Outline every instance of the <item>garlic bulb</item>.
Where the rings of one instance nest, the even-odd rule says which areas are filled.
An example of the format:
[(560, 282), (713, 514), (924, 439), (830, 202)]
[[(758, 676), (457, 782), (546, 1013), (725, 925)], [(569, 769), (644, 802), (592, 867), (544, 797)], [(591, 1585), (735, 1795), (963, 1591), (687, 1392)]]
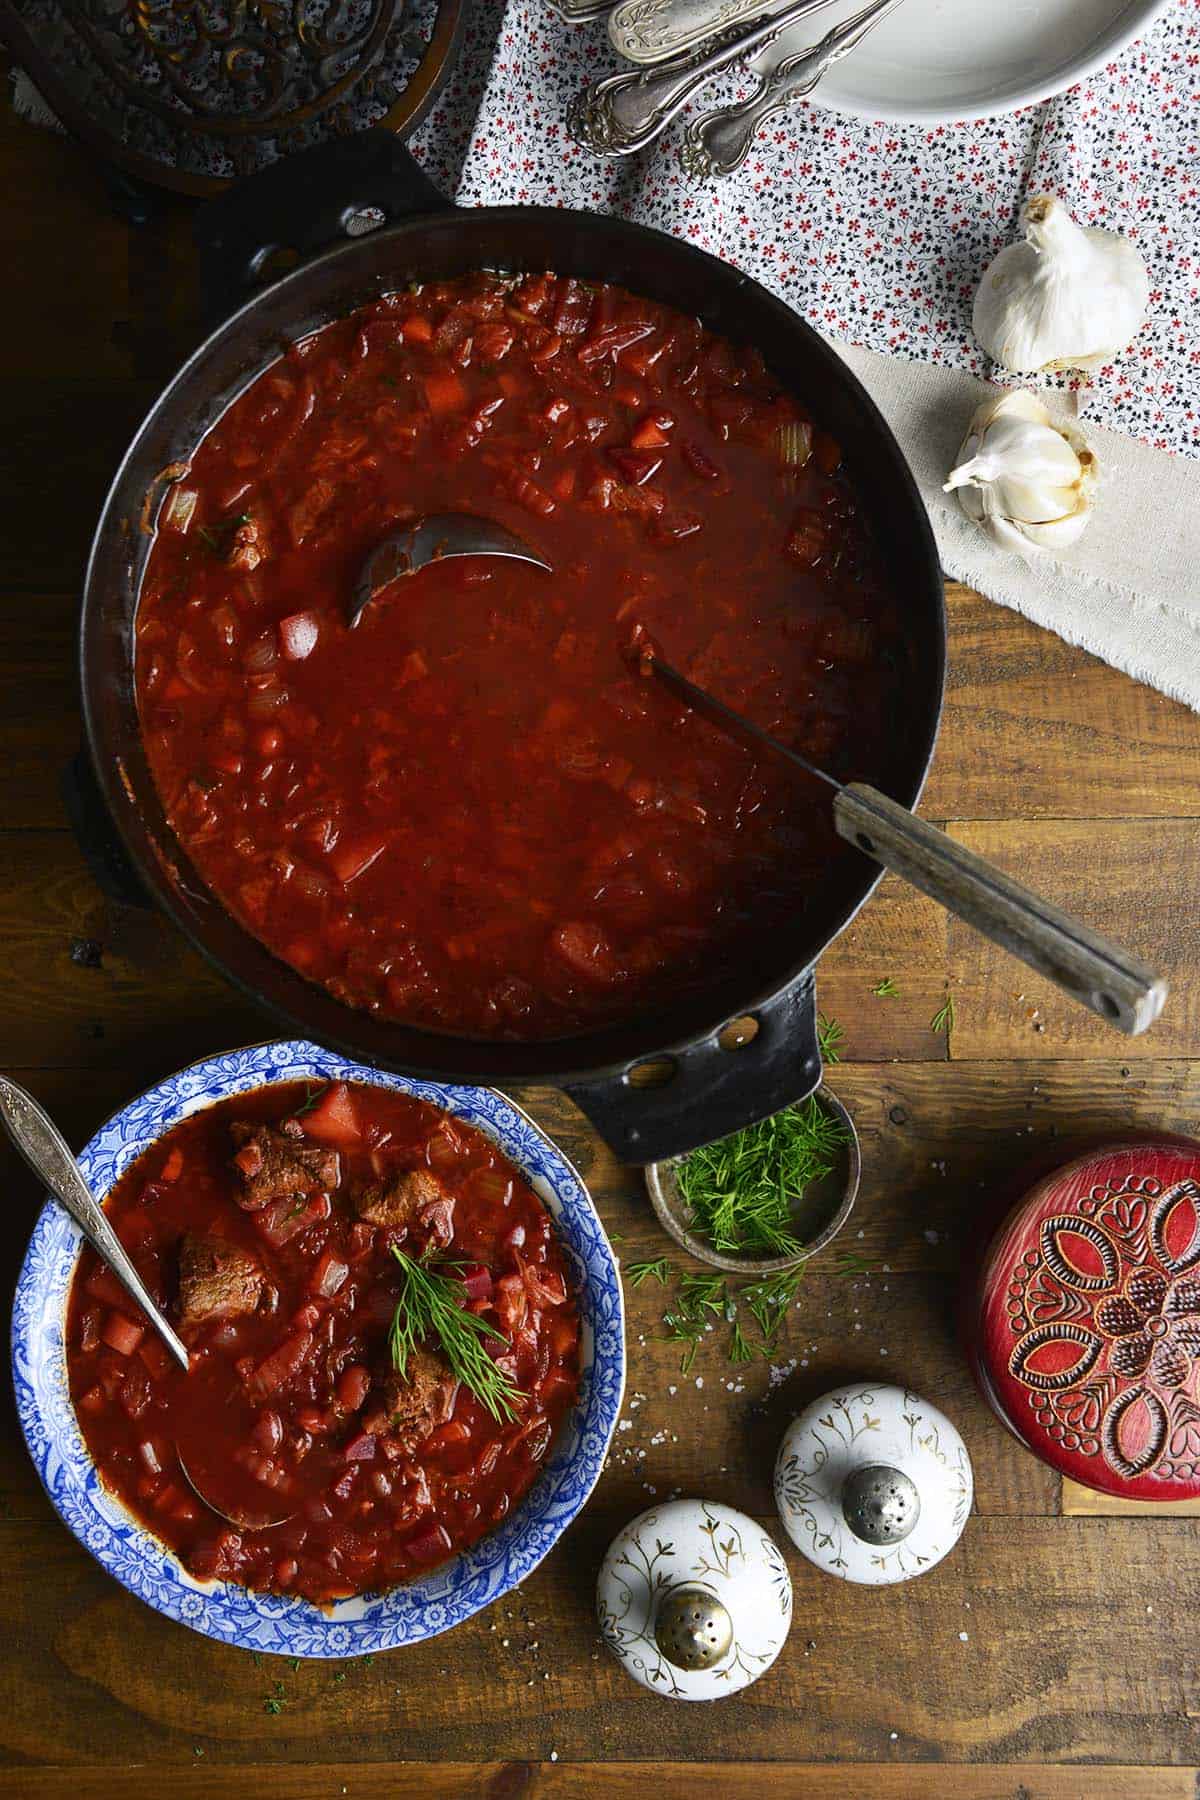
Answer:
[(1031, 196), (1021, 211), (1025, 239), (1000, 251), (983, 276), (973, 306), (973, 330), (983, 349), (1006, 369), (1018, 373), (1099, 367), (1119, 354), (1139, 330), (1148, 304), (1149, 282), (1145, 264), (1133, 246), (1117, 234), (1101, 229), (1080, 227), (1055, 195)]
[(1041, 400), (1026, 390), (1014, 390), (982, 404), (974, 414), (956, 466), (943, 486), (945, 492), (957, 491), (962, 508), (999, 546), (1023, 551), (1063, 549), (1073, 543), (1087, 526), (1098, 476), (1097, 461), (1082, 435), (1070, 422), (1054, 421)]

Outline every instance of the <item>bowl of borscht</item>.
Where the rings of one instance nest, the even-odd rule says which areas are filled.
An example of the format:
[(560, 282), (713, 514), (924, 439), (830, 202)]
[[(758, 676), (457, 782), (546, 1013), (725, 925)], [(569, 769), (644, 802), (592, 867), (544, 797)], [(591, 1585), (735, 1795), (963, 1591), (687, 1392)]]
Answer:
[(13, 1367), (19, 1417), (34, 1463), (63, 1521), (109, 1573), (158, 1611), (209, 1636), (261, 1651), (309, 1657), (347, 1657), (417, 1642), (454, 1626), (517, 1585), (545, 1556), (590, 1496), (616, 1426), (624, 1387), (623, 1303), (616, 1260), (579, 1173), (514, 1101), (493, 1090), (422, 1082), (355, 1063), (307, 1042), (274, 1042), (215, 1056), (165, 1079), (108, 1120), (80, 1153), (80, 1165), (147, 1285), (188, 1345), (190, 1369), (175, 1366), (146, 1319), (53, 1201), (39, 1215), (19, 1277), (13, 1319)]

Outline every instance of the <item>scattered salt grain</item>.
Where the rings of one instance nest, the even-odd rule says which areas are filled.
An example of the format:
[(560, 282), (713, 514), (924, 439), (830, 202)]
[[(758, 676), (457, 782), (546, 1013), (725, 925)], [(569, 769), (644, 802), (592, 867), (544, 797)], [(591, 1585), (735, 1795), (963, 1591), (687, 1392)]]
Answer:
[(965, 1631), (961, 1631), (958, 1635), (961, 1642), (965, 1643), (969, 1641), (969, 1634)]
[(934, 1229), (926, 1228), (923, 1233), (926, 1242), (931, 1245), (937, 1245), (939, 1241), (939, 1233)]
[(704, 1385), (704, 1378), (698, 1375), (695, 1379), (695, 1385), (697, 1389), (702, 1389)]

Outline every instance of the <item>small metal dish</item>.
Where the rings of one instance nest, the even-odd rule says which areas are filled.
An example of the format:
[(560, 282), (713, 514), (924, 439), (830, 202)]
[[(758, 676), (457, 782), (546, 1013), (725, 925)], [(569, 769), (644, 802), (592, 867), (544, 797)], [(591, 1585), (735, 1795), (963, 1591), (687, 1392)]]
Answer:
[(681, 1248), (704, 1263), (732, 1274), (766, 1275), (782, 1271), (826, 1248), (848, 1219), (857, 1195), (861, 1172), (861, 1151), (853, 1120), (842, 1104), (823, 1083), (815, 1091), (816, 1100), (842, 1122), (849, 1135), (833, 1171), (808, 1187), (796, 1203), (793, 1214), (797, 1235), (804, 1246), (803, 1257), (759, 1258), (722, 1253), (688, 1227), (689, 1212), (681, 1192), (676, 1171), (681, 1157), (649, 1164), (645, 1171), (646, 1186), (658, 1221)]

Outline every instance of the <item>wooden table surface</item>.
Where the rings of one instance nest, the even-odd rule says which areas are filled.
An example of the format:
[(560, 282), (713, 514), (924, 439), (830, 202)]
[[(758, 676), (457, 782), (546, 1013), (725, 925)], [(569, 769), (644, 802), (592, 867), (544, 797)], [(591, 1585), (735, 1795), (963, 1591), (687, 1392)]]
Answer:
[[(1166, 1014), (1146, 1038), (1124, 1041), (891, 879), (820, 965), (820, 1005), (845, 1027), (845, 1059), (830, 1077), (862, 1134), (865, 1181), (845, 1243), (867, 1271), (849, 1274), (834, 1251), (812, 1264), (781, 1355), (797, 1368), (769, 1392), (765, 1365), (733, 1372), (710, 1342), (686, 1382), (658, 1329), (662, 1302), (652, 1284), (630, 1292), (628, 1418), (594, 1499), (559, 1547), (521, 1590), (444, 1639), (349, 1664), (289, 1666), (210, 1642), (158, 1617), (113, 1582), (61, 1526), (38, 1484), (6, 1401), (0, 1469), (0, 1794), (75, 1800), (121, 1795), (320, 1797), (694, 1795), (900, 1800), (940, 1793), (966, 1800), (1181, 1800), (1198, 1792), (1198, 1521), (1175, 1510), (1124, 1516), (1061, 1483), (1006, 1435), (977, 1398), (952, 1335), (958, 1257), (989, 1187), (1054, 1137), (1133, 1126), (1200, 1132), (1196, 876), (1200, 719), (973, 594), (950, 591), (949, 701), (924, 813), (1158, 963), (1174, 984)], [(79, 742), (72, 639), (83, 560), (102, 495), (130, 430), (196, 333), (185, 205), (134, 232), (112, 215), (102, 183), (78, 152), (0, 111), (0, 265), (6, 272), (0, 352), (0, 675), (5, 756), (0, 816), (0, 910), (6, 987), (0, 1057), (81, 1143), (111, 1109), (191, 1058), (265, 1035), (263, 1019), (218, 982), (160, 919), (104, 903), (64, 826), (58, 775)], [(883, 1591), (833, 1582), (791, 1553), (796, 1618), (785, 1654), (757, 1686), (708, 1708), (646, 1697), (600, 1649), (590, 1611), (598, 1561), (613, 1532), (657, 1493), (712, 1494), (771, 1522), (770, 1474), (777, 1440), (796, 1409), (834, 1383), (866, 1374), (906, 1381), (954, 1417), (974, 1457), (977, 1509), (956, 1552), (920, 1581)], [(538, 1088), (520, 1096), (581, 1166), (626, 1258), (664, 1251), (635, 1174), (619, 1168), (560, 1095)], [(34, 1185), (4, 1152), (3, 1269), (11, 1287), (38, 1200)], [(948, 990), (956, 1007), (949, 1037), (929, 1027)], [(901, 995), (876, 999), (871, 987), (890, 974)]]

